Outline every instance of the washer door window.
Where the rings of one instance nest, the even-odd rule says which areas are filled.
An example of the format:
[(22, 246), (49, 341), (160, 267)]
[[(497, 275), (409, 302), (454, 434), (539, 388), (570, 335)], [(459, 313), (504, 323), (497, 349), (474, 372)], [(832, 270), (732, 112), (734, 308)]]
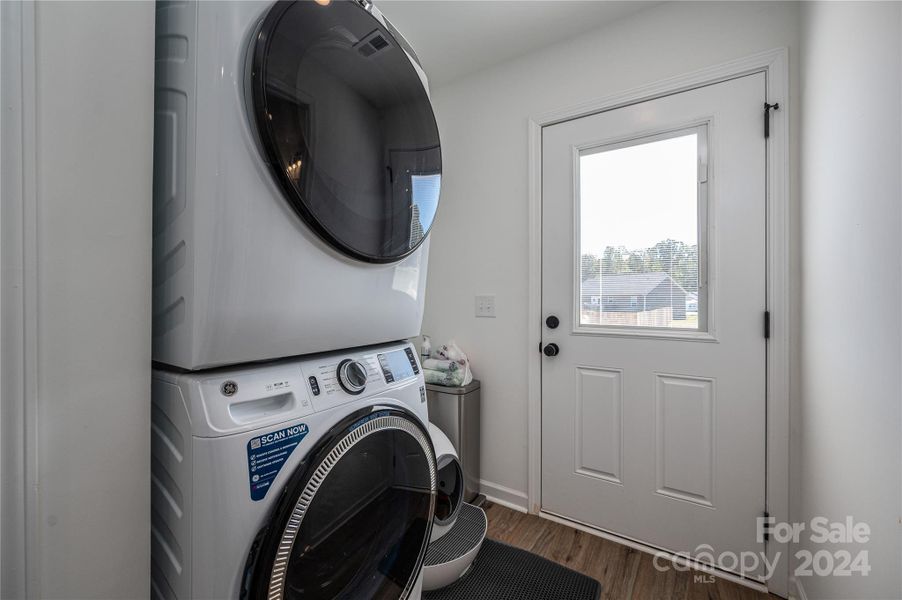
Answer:
[(426, 432), (412, 417), (396, 409), (366, 410), (349, 418), (330, 435), (294, 473), (267, 529), (258, 537), (249, 560), (248, 574), (252, 577), (247, 590), (251, 598), (270, 599), (407, 598), (421, 569), (430, 536), (436, 496), (436, 469), (434, 453)]
[(356, 2), (321, 3), (303, 1), (277, 3), (265, 18), (255, 44), (252, 65), (250, 98), (259, 136), (266, 158), (291, 206), (321, 238), (347, 255), (371, 262), (393, 262), (413, 252), (427, 236), (437, 211), (441, 175), (441, 158), (438, 131), (425, 87), (399, 38)]

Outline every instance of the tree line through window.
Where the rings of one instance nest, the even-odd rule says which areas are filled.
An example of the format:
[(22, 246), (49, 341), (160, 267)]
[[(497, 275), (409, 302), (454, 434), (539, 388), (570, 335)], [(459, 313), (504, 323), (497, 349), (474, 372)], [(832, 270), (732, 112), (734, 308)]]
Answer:
[(583, 253), (581, 257), (581, 324), (599, 325), (659, 327), (696, 329), (698, 325), (699, 258), (697, 245), (667, 238), (650, 247), (629, 249), (623, 246), (607, 246), (601, 256), (593, 253)]

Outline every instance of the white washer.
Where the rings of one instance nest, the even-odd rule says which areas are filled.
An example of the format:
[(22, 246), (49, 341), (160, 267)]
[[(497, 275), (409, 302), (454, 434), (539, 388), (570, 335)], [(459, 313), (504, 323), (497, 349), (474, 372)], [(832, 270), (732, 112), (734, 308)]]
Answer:
[(217, 598), (304, 598), (419, 598), (422, 581), (421, 567), (431, 534), (437, 491), (436, 456), (429, 436), (424, 382), (411, 344), (394, 344), (237, 369), (222, 369), (201, 373), (155, 371), (153, 382), (152, 515), (152, 597), (164, 599)]
[(156, 362), (191, 370), (347, 348), (418, 336), (422, 319), (429, 233), (437, 209), (441, 175), (440, 144), (425, 77), (410, 46), (368, 1), (324, 2), (157, 2), (156, 41), (153, 290), (153, 357)]

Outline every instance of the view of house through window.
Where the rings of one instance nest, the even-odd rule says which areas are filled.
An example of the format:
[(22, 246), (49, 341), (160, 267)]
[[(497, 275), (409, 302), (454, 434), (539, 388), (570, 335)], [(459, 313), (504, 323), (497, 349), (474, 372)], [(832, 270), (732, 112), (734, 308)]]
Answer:
[(579, 158), (580, 298), (579, 325), (692, 329), (705, 331), (704, 300), (699, 303), (700, 275), (704, 290), (704, 270), (699, 253), (699, 137), (704, 128), (694, 128), (678, 134), (582, 151)]

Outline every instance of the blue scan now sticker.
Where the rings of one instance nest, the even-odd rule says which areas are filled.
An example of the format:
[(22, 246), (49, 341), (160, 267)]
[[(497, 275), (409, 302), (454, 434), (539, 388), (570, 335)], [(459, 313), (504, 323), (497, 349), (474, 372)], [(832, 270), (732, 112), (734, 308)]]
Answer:
[(285, 462), (309, 431), (308, 426), (302, 423), (251, 438), (247, 445), (248, 470), (250, 489), (250, 496), (253, 501), (258, 501), (264, 498)]

